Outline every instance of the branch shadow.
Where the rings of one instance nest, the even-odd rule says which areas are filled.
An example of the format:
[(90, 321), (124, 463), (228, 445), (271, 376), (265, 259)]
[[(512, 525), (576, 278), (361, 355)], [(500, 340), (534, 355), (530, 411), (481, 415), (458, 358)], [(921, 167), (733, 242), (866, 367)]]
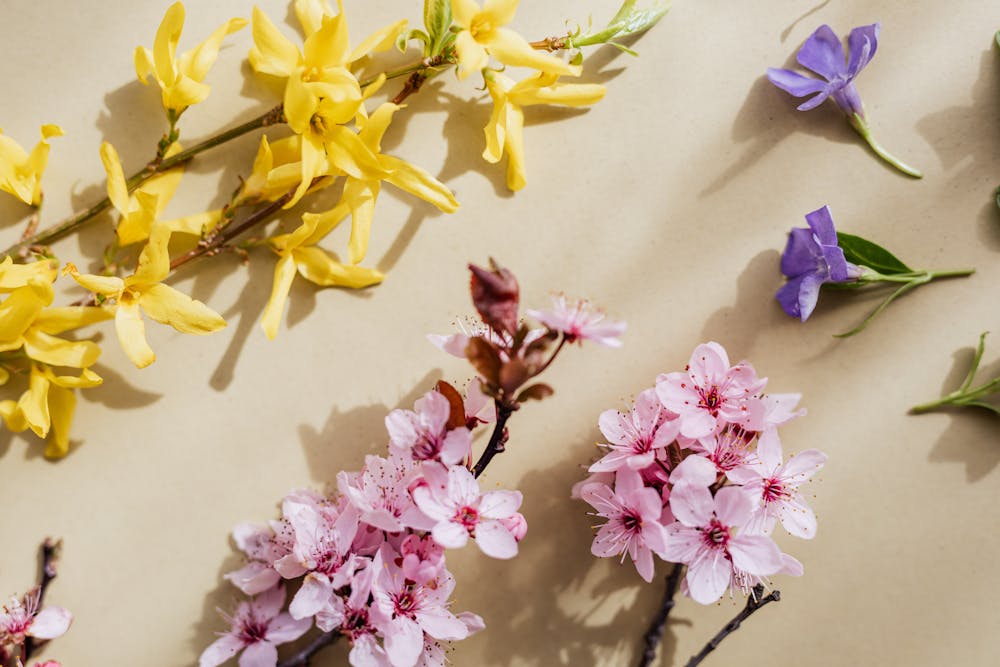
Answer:
[(788, 38), (797, 25), (805, 19), (818, 12), (828, 5), (831, 0), (823, 0), (819, 4), (808, 10), (792, 22), (786, 29), (782, 31), (780, 38), (783, 44)]
[[(954, 407), (944, 409), (950, 419), (949, 426), (935, 444), (928, 456), (928, 461), (934, 463), (964, 463), (967, 481), (973, 483), (985, 478), (1000, 465), (1000, 448), (995, 446), (996, 434), (1000, 417), (984, 409)], [(975, 353), (974, 347), (966, 347), (953, 353), (954, 363), (942, 386), (941, 395), (949, 393), (960, 385), (967, 373)], [(992, 378), (1000, 374), (1000, 360), (980, 369), (975, 382), (980, 385), (982, 377)]]
[[(703, 340), (726, 340), (727, 344), (741, 350), (750, 350), (756, 339), (767, 326), (775, 324), (787, 318), (774, 297), (774, 292), (780, 285), (781, 278), (779, 269), (780, 255), (775, 249), (760, 252), (752, 258), (737, 280), (737, 294), (735, 302), (718, 310), (708, 318), (701, 335)], [(747, 321), (754, 321), (754, 326), (746, 326)]]

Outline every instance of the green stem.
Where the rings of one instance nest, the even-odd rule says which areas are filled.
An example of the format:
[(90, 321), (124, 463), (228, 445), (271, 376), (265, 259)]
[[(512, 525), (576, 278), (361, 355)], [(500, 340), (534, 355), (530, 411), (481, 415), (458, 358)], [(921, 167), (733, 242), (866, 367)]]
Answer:
[[(157, 157), (138, 172), (129, 177), (126, 182), (129, 192), (134, 190), (154, 176), (186, 162), (203, 152), (223, 144), (257, 129), (279, 123), (284, 122), (283, 107), (279, 105), (260, 116), (238, 126), (214, 136), (198, 144), (167, 158)], [(6, 255), (15, 256), (22, 248), (47, 245), (68, 235), (99, 215), (111, 206), (111, 200), (106, 197), (84, 211), (17, 243), (0, 253), (0, 257)]]
[(854, 114), (849, 120), (850, 124), (867, 143), (878, 156), (901, 172), (909, 176), (919, 179), (923, 177), (922, 172), (898, 159), (890, 153), (875, 140), (867, 123), (863, 117), (858, 114)]

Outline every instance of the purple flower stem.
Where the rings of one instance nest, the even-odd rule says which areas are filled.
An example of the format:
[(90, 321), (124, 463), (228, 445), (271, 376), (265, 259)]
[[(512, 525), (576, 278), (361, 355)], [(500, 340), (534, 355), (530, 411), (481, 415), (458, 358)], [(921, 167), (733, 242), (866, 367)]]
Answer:
[(696, 667), (713, 651), (718, 647), (725, 638), (740, 628), (741, 624), (758, 610), (771, 602), (780, 602), (780, 592), (776, 590), (772, 591), (769, 595), (762, 597), (764, 590), (763, 585), (757, 584), (748, 598), (745, 608), (719, 631), (702, 649), (699, 653), (691, 658), (685, 667)]
[(891, 154), (875, 140), (867, 123), (860, 115), (855, 113), (849, 120), (851, 125), (856, 131), (867, 143), (876, 155), (901, 172), (911, 177), (918, 179), (923, 178), (922, 172), (900, 160)]
[[(57, 575), (56, 564), (60, 542), (54, 541), (50, 538), (46, 538), (41, 545), (40, 549), (41, 559), (41, 566), (38, 586), (39, 590), (38, 609), (42, 607), (48, 586)], [(26, 661), (31, 657), (35, 650), (45, 642), (37, 642), (29, 635), (25, 640), (22, 653), (22, 660)]]
[(662, 640), (669, 615), (676, 603), (674, 599), (680, 583), (684, 568), (682, 564), (676, 563), (666, 579), (666, 587), (661, 606), (644, 637), (644, 649), (639, 662), (639, 667), (650, 667), (655, 659), (658, 647)]

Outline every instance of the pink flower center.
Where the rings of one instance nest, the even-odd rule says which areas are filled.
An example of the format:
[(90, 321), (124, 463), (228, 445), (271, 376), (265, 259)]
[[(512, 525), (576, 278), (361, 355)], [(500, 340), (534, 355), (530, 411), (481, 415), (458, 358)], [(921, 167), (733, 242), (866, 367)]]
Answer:
[(394, 609), (397, 616), (402, 616), (413, 617), (416, 611), (419, 607), (419, 602), (414, 592), (408, 588), (396, 596), (394, 603)]
[(252, 614), (240, 625), (239, 639), (245, 644), (249, 645), (265, 640), (268, 628), (268, 623), (257, 618)]
[(699, 388), (699, 392), (700, 398), (699, 407), (709, 410), (714, 416), (718, 411), (719, 406), (724, 401), (718, 386), (712, 385), (707, 391), (703, 388)]
[(641, 517), (633, 511), (629, 511), (622, 516), (622, 524), (626, 531), (634, 533), (637, 533), (641, 531), (643, 524)]
[(415, 460), (433, 460), (437, 458), (441, 449), (439, 439), (424, 432), (413, 446), (412, 455)]
[(461, 525), (472, 534), (479, 520), (479, 512), (474, 508), (467, 506), (461, 508), (457, 511), (453, 520)]
[(718, 519), (713, 518), (708, 526), (700, 528), (703, 535), (703, 541), (706, 546), (713, 549), (726, 549), (731, 536), (729, 527), (725, 526)]
[(765, 503), (769, 503), (788, 499), (791, 495), (791, 491), (784, 485), (780, 479), (776, 478), (764, 479), (763, 485), (762, 498)]

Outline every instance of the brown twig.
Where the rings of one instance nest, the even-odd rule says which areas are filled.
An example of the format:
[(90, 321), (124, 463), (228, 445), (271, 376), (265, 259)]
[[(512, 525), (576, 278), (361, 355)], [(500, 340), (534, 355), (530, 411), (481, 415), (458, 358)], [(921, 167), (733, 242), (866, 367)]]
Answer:
[(325, 647), (333, 644), (339, 640), (341, 635), (337, 629), (329, 632), (319, 635), (309, 644), (301, 650), (292, 656), (278, 663), (278, 667), (308, 667), (313, 656)]
[(478, 478), (496, 455), (505, 451), (505, 446), (509, 438), (509, 432), (505, 425), (517, 407), (496, 399), (495, 403), (497, 416), (493, 432), (486, 448), (473, 468), (474, 475)]
[[(38, 598), (37, 605), (39, 609), (42, 607), (47, 589), (53, 580), (57, 577), (56, 563), (61, 545), (61, 541), (54, 541), (50, 538), (46, 538), (40, 547), (41, 561), (38, 588)], [(25, 661), (31, 657), (33, 653), (44, 641), (37, 643), (33, 637), (29, 636), (25, 638), (22, 656)]]
[(746, 620), (755, 612), (769, 603), (780, 601), (780, 592), (775, 590), (763, 598), (764, 586), (758, 583), (754, 588), (747, 601), (745, 608), (719, 631), (702, 649), (699, 653), (691, 658), (685, 667), (695, 667), (701, 663), (707, 655), (717, 648), (722, 641), (740, 627), (742, 622)]
[(679, 586), (684, 568), (682, 564), (676, 563), (666, 578), (666, 586), (664, 596), (659, 610), (651, 623), (649, 628), (644, 636), (644, 649), (639, 662), (639, 667), (648, 667), (653, 664), (659, 646), (663, 637), (669, 615), (676, 603), (674, 599)]

